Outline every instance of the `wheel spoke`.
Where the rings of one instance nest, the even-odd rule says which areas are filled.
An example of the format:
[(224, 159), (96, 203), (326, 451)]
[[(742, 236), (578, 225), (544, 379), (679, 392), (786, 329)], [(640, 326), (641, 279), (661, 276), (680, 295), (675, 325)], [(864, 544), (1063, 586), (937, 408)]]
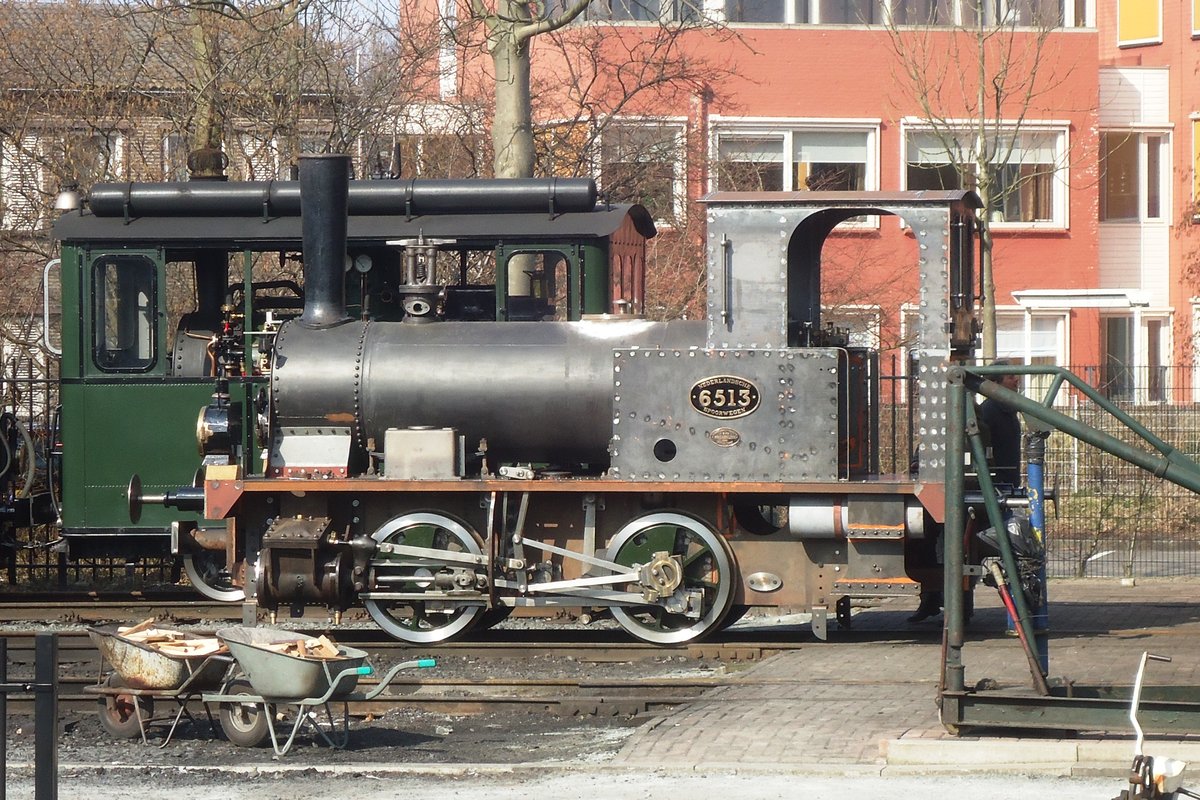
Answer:
[[(386, 633), (402, 641), (413, 643), (432, 643), (452, 640), (468, 632), (484, 608), (477, 605), (461, 605), (448, 613), (428, 613), (425, 602), (364, 599), (364, 605), (372, 618)], [(448, 552), (481, 554), (482, 550), (476, 537), (464, 524), (452, 518), (432, 512), (418, 512), (400, 516), (388, 522), (372, 535), (379, 542), (436, 549)], [(413, 567), (414, 577), (399, 584), (403, 591), (420, 591), (432, 585), (432, 573), (439, 568), (436, 564)], [(377, 556), (376, 567), (390, 566), (396, 561), (385, 556)], [(423, 569), (431, 572), (428, 577), (416, 574)], [(412, 556), (404, 556), (404, 562), (413, 562)]]
[(732, 599), (732, 557), (723, 539), (702, 522), (689, 516), (672, 512), (656, 512), (630, 522), (613, 537), (608, 546), (614, 561), (625, 566), (647, 563), (655, 552), (668, 552), (679, 557), (683, 567), (682, 591), (701, 591), (701, 605), (698, 618), (670, 612), (662, 603), (637, 607), (613, 607), (612, 614), (619, 624), (634, 636), (656, 644), (675, 644), (696, 639), (717, 628), (730, 606)]

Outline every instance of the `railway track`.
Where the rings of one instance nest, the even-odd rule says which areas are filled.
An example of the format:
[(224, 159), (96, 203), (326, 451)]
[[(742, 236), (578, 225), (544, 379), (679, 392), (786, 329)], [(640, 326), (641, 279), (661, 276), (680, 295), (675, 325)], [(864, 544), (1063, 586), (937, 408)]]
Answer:
[[(499, 640), (459, 642), (419, 650), (387, 638), (376, 629), (338, 629), (337, 640), (366, 650), (381, 672), (389, 664), (419, 656), (433, 656), (444, 669), (422, 673), (420, 677), (403, 676), (393, 680), (390, 690), (371, 702), (354, 704), (353, 713), (374, 715), (401, 706), (449, 714), (472, 714), (507, 710), (534, 711), (565, 716), (632, 716), (683, 703), (727, 682), (722, 675), (695, 675), (695, 665), (702, 662), (754, 662), (792, 646), (780, 643), (712, 643), (670, 650), (620, 639), (616, 631), (580, 642), (580, 631), (492, 631), (489, 635), (505, 634)], [(101, 657), (83, 628), (58, 631), (60, 709), (83, 714), (95, 708), (98, 698), (82, 690), (97, 683), (102, 675)], [(8, 676), (13, 681), (29, 680), (33, 674), (35, 630), (11, 630), (4, 633), (8, 654)], [(32, 694), (13, 694), (8, 697), (10, 713), (32, 713)], [(369, 690), (373, 679), (363, 678), (359, 687)], [(685, 673), (681, 675), (660, 675), (664, 671)]]

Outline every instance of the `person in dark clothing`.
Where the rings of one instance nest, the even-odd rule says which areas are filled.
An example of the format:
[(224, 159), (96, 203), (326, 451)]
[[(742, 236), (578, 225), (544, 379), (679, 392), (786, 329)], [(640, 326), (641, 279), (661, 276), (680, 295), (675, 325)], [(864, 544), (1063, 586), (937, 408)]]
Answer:
[[(1017, 412), (991, 399), (986, 399), (979, 408), (979, 418), (982, 425), (987, 429), (990, 440), (990, 466), (994, 474), (996, 483), (1017, 487), (1021, 481), (1021, 425)], [(1021, 375), (1004, 375), (998, 380), (1001, 386), (1015, 392), (1019, 392), (1021, 388)], [(999, 366), (1009, 362), (996, 362)]]

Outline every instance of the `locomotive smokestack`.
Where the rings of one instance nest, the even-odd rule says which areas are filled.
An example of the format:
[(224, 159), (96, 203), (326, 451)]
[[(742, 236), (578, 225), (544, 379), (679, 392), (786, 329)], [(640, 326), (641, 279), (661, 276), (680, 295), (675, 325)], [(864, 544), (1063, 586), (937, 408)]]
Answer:
[(305, 303), (299, 323), (308, 328), (328, 328), (346, 321), (344, 268), (347, 251), (347, 227), (350, 156), (341, 153), (300, 157), (299, 172)]

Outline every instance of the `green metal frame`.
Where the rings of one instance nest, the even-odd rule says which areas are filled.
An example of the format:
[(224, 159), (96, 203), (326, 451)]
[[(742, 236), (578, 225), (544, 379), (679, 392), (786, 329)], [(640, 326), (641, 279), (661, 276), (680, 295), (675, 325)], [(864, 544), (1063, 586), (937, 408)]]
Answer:
[[(963, 655), (965, 634), (963, 577), (967, 574), (963, 540), (966, 524), (964, 465), (967, 441), (972, 449), (990, 525), (1003, 531), (1001, 509), (986, 466), (985, 452), (968, 392), (983, 395), (1044, 424), (1192, 491), (1200, 492), (1200, 464), (1165, 442), (1073, 374), (1061, 367), (1004, 365), (972, 367), (952, 366), (948, 373), (948, 418), (945, 492), (944, 575), (945, 650), (939, 694), (942, 722), (952, 730), (974, 727), (1006, 727), (1120, 731), (1129, 730), (1129, 691), (1121, 687), (1047, 686), (1045, 674), (1034, 674), (1034, 683), (1045, 693), (966, 689)], [(1146, 689), (1139, 710), (1139, 721), (1147, 732), (1200, 733), (1200, 687), (1182, 686), (1156, 690)], [(1053, 400), (1064, 382), (1086, 396), (1155, 452), (1141, 449), (1052, 409)], [(1021, 627), (1029, 643), (1035, 640), (1028, 606), (1019, 583), (1015, 557), (1006, 535), (996, 537)], [(1053, 376), (1046, 393), (1040, 402), (1005, 388), (991, 377), (1013, 374)]]
[(607, 245), (585, 244), (578, 242), (558, 242), (543, 244), (501, 244), (496, 249), (496, 308), (498, 320), (508, 320), (508, 265), (513, 256), (520, 254), (543, 255), (549, 253), (559, 253), (567, 258), (567, 320), (578, 321), (586, 314), (602, 314), (607, 312), (610, 298), (608, 288), (609, 270)]
[[(152, 535), (166, 538), (172, 522), (182, 515), (162, 507), (148, 508), (137, 525), (130, 521), (126, 489), (131, 474), (146, 475), (148, 491), (167, 491), (190, 483), (198, 462), (193, 434), (197, 412), (211, 397), (213, 381), (193, 378), (176, 378), (169, 374), (170, 349), (166, 315), (166, 266), (164, 250), (154, 247), (88, 247), (83, 243), (64, 243), (62, 266), (63, 351), (61, 366), (62, 435), (65, 446), (63, 466), (63, 528), (69, 534), (84, 533), (91, 537)], [(93, 357), (95, 331), (93, 266), (97, 259), (115, 255), (148, 257), (156, 268), (155, 361), (144, 371), (110, 371), (99, 368)], [(130, 550), (145, 549), (145, 543), (132, 545)]]

